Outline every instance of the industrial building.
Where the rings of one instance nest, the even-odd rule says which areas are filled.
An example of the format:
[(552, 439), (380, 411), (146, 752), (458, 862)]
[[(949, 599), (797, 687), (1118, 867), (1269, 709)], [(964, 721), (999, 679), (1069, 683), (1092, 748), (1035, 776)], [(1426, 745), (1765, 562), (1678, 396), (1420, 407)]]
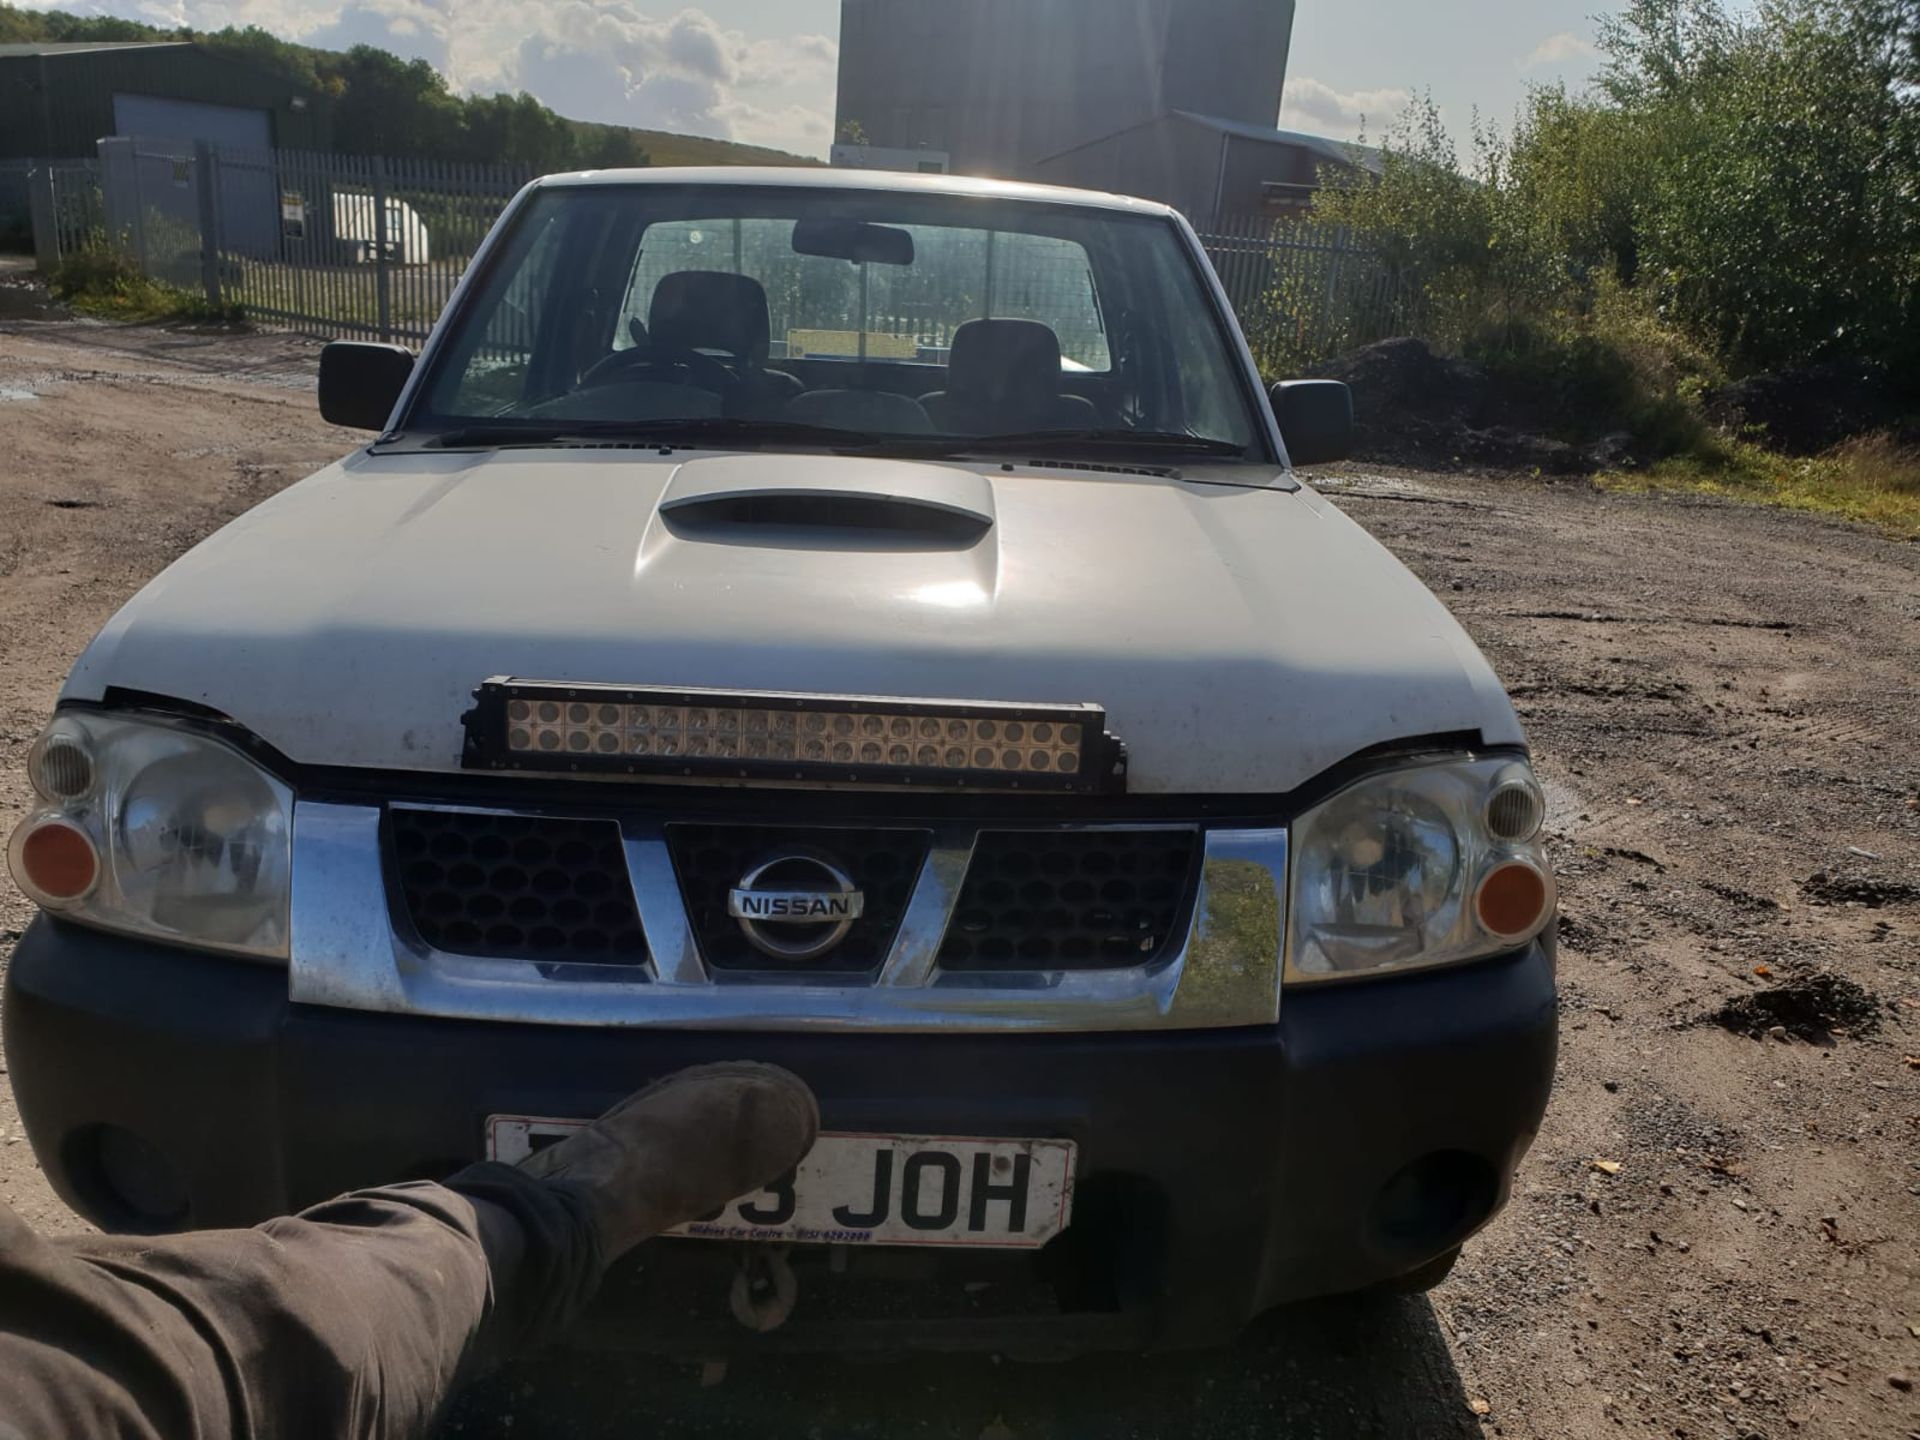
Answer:
[[(244, 163), (244, 157), (270, 150), (327, 151), (332, 145), (331, 106), (325, 97), (304, 94), (285, 75), (187, 42), (0, 44), (0, 160), (96, 160), (104, 226), (109, 232), (174, 236), (176, 273), (161, 263), (157, 272), (179, 284), (198, 279), (197, 237), (204, 218), (195, 182), (196, 145), (209, 144), (236, 161), (224, 171), (216, 202), (226, 250), (256, 255), (276, 254), (290, 242), (281, 214), (288, 198), (278, 192), (273, 171), (264, 161)], [(0, 164), (0, 230), (22, 231), (33, 206), (23, 169)], [(299, 226), (298, 241), (311, 247), (333, 242), (332, 209), (317, 205), (314, 224)]]
[(1296, 209), (1308, 202), (1324, 166), (1366, 168), (1373, 157), (1357, 147), (1276, 129), (1288, 62), (1296, 0), (843, 0), (834, 163), (869, 167), (939, 170), (1113, 190), (1172, 203), (1199, 223)]
[(101, 137), (135, 135), (242, 148), (330, 149), (330, 106), (296, 91), (285, 77), (186, 42), (132, 42), (128, 43), (32, 43), (0, 45), (0, 158), (54, 159), (93, 156)]

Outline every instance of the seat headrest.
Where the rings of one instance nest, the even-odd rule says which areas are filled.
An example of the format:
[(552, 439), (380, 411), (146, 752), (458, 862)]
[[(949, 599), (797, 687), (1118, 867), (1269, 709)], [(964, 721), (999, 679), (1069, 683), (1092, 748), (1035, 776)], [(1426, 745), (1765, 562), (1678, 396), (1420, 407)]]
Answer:
[(764, 286), (751, 277), (722, 272), (686, 271), (665, 274), (656, 285), (651, 299), (647, 326), (653, 345), (670, 350), (715, 350), (725, 352), (736, 360), (757, 365), (768, 356), (770, 333), (769, 310)]
[(954, 332), (949, 359), (947, 394), (965, 403), (998, 403), (1013, 400), (1031, 404), (1059, 396), (1061, 380), (1061, 352), (1056, 333), (1044, 323), (1022, 319), (979, 319), (966, 322)]

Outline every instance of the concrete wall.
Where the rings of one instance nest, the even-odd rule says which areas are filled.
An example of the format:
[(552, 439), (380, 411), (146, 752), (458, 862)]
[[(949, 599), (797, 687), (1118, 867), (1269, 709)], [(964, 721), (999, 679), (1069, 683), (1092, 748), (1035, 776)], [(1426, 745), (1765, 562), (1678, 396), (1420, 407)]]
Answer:
[(1162, 70), (1162, 109), (1187, 111), (1269, 127), (1276, 125), (1289, 58), (1296, 0), (1174, 0), (1170, 7)]
[(1166, 114), (1030, 166), (1028, 178), (1044, 183), (1128, 194), (1172, 205), (1200, 224), (1211, 214), (1221, 152), (1220, 133), (1175, 115)]
[(855, 123), (871, 146), (945, 150), (957, 172), (1033, 179), (1032, 162), (1185, 107), (1267, 126), (1277, 121), (1295, 0), (843, 0), (837, 123), (842, 133)]

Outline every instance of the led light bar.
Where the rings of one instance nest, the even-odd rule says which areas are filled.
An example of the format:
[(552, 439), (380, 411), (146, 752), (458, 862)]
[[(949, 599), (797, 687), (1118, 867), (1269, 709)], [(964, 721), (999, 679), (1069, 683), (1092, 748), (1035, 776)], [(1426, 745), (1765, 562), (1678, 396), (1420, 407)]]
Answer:
[(476, 707), (465, 716), (467, 768), (589, 774), (1084, 792), (1125, 789), (1125, 748), (1105, 730), (1105, 714), (1097, 705), (941, 701), (859, 696), (677, 691), (495, 677), (475, 690)]

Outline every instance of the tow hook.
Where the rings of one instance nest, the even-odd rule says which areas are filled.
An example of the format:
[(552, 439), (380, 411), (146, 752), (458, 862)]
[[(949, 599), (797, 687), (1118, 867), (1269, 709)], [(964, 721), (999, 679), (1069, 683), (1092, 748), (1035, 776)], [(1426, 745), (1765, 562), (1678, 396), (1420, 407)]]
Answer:
[(797, 1280), (788, 1261), (790, 1246), (750, 1243), (740, 1246), (738, 1267), (731, 1282), (729, 1301), (733, 1315), (746, 1328), (758, 1333), (768, 1333), (782, 1326), (792, 1314), (797, 1297)]

